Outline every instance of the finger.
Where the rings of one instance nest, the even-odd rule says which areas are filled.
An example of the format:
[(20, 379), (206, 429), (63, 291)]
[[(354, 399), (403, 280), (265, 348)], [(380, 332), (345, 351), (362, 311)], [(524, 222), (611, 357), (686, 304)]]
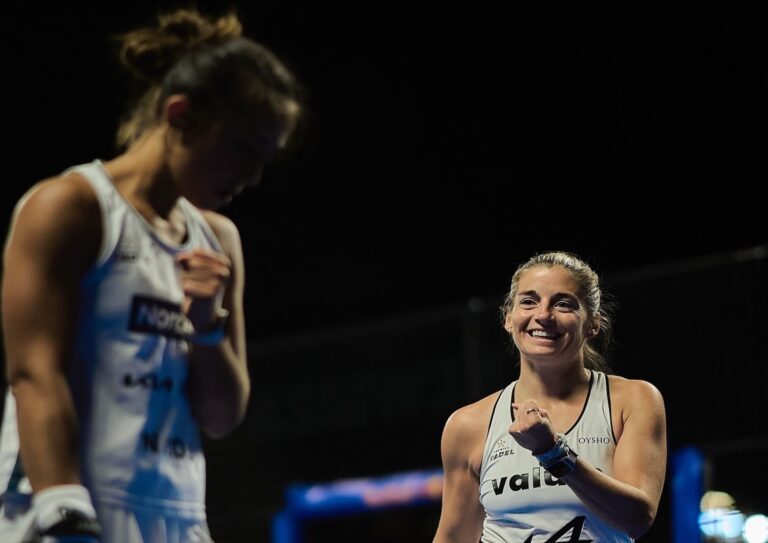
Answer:
[(529, 415), (540, 416), (541, 412), (541, 408), (538, 408), (540, 407), (533, 405), (535, 406), (530, 406), (528, 407), (523, 411), (525, 415)]
[(176, 257), (177, 262), (181, 263), (188, 262), (204, 262), (209, 261), (216, 262), (227, 267), (231, 266), (231, 261), (225, 254), (205, 249), (197, 249), (178, 254)]
[(197, 280), (184, 280), (181, 285), (183, 291), (186, 296), (191, 296), (197, 298), (211, 298), (217, 295), (223, 287), (222, 282), (217, 280), (209, 280), (205, 281)]
[(217, 266), (215, 267), (191, 268), (183, 270), (182, 276), (182, 280), (206, 281), (211, 280), (216, 280), (222, 283), (228, 282), (231, 276), (231, 270), (225, 267)]
[(194, 299), (198, 299), (202, 300), (209, 299), (213, 300), (218, 294), (218, 289), (205, 288), (197, 287), (192, 287), (184, 289), (183, 293), (185, 297), (189, 297)]
[(205, 259), (194, 257), (192, 258), (184, 259), (179, 261), (179, 265), (184, 272), (201, 272), (210, 271), (221, 274), (229, 275), (231, 267), (225, 263), (217, 260)]
[(226, 279), (231, 276), (231, 267), (219, 261), (193, 258), (178, 261), (183, 274), (187, 276), (204, 275), (216, 275)]

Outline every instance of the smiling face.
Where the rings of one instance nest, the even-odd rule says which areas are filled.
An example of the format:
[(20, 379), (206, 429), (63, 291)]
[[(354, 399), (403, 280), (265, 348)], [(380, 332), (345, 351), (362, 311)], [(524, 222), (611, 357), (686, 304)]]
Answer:
[(595, 327), (589, 316), (581, 294), (580, 286), (570, 271), (558, 266), (551, 267), (537, 266), (525, 271), (520, 277), (513, 300), (511, 310), (506, 313), (505, 328), (510, 334), (523, 359), (534, 361), (570, 361), (583, 357), (584, 342), (596, 333)]

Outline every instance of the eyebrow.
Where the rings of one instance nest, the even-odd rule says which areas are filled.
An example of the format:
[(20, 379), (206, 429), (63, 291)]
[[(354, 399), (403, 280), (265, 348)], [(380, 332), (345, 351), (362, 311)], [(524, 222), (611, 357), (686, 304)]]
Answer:
[[(562, 292), (558, 292), (553, 295), (553, 299), (554, 298), (566, 297), (578, 300), (578, 297), (574, 294)], [(534, 296), (539, 297), (539, 294), (534, 290), (529, 290), (522, 292), (518, 293), (517, 296)]]

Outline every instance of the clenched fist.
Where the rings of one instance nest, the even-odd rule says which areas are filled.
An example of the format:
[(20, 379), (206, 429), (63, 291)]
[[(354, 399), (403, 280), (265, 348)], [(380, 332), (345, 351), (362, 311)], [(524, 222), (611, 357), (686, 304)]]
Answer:
[(181, 282), (185, 298), (182, 308), (183, 313), (187, 316), (196, 332), (202, 332), (215, 325), (221, 314), (223, 297), (231, 276), (232, 264), (230, 260), (226, 255), (210, 250), (198, 248), (178, 255), (177, 260), (181, 269)]
[(534, 400), (528, 400), (522, 403), (512, 403), (512, 407), (515, 411), (515, 419), (510, 427), (509, 432), (519, 445), (529, 450), (535, 454), (551, 449), (554, 445), (557, 438), (551, 424), (547, 411), (539, 406)]

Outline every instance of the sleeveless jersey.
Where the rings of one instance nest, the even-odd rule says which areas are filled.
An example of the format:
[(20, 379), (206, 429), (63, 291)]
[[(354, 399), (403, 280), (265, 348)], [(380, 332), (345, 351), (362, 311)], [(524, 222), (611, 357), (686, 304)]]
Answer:
[[(566, 485), (543, 469), (528, 449), (520, 447), (508, 431), (512, 423), (511, 404), (514, 400), (515, 381), (502, 391), (494, 408), (483, 454), (480, 477), (480, 500), (486, 512), (481, 543), (551, 543), (589, 541), (604, 543), (632, 542), (631, 538), (606, 523), (589, 510)], [(569, 446), (582, 458), (608, 475), (612, 475), (612, 464), (616, 441), (612, 430), (608, 378), (603, 373), (592, 371), (587, 397), (579, 418), (565, 434)]]
[[(188, 370), (188, 337), (193, 328), (180, 309), (184, 297), (175, 255), (200, 247), (222, 252), (220, 244), (201, 213), (185, 199), (179, 199), (186, 223), (186, 240), (177, 246), (160, 239), (150, 225), (116, 189), (100, 160), (69, 169), (88, 180), (98, 198), (102, 216), (102, 244), (97, 261), (81, 283), (76, 342), (67, 374), (79, 421), (79, 448), (83, 482), (93, 494), (94, 502), (138, 511), (145, 510), (166, 516), (201, 520), (205, 518), (205, 465), (198, 426), (193, 417), (186, 389)], [(18, 443), (13, 397), (9, 394), (6, 403), (0, 447), (0, 490), (28, 492), (28, 484), (19, 478)]]

